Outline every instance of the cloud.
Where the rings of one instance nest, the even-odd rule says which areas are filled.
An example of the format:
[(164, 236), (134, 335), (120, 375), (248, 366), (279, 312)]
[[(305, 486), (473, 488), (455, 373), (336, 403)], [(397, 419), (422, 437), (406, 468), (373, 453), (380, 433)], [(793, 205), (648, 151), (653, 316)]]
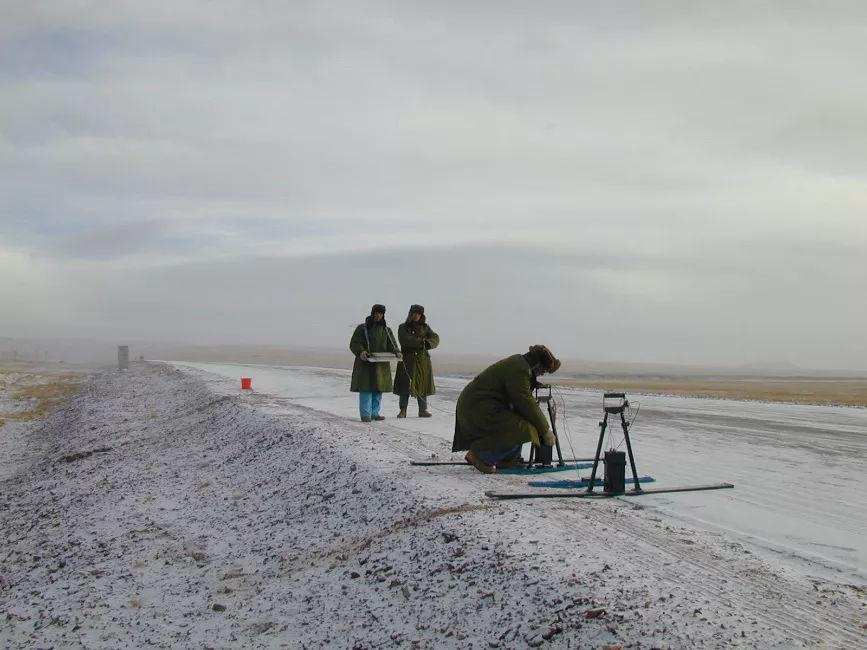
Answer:
[[(311, 288), (296, 290), (317, 312), (326, 309), (317, 296), (354, 297), (300, 270), (285, 278), (277, 268), (342, 255), (340, 269), (354, 279), (382, 254), (399, 264), (428, 254), (451, 267), (442, 250), (487, 251), (481, 258), (501, 266), (520, 250), (544, 265), (560, 293), (539, 301), (529, 262), (505, 284), (481, 272), (487, 292), (465, 287), (457, 274), (426, 271), (432, 299), (459, 308), (456, 292), (496, 313), (519, 295), (532, 314), (564, 296), (594, 296), (561, 312), (572, 321), (601, 303), (641, 306), (643, 350), (703, 356), (748, 355), (757, 348), (751, 327), (790, 346), (780, 351), (797, 363), (804, 338), (788, 337), (773, 312), (832, 336), (847, 330), (838, 320), (867, 328), (867, 315), (849, 297), (867, 286), (862, 264), (867, 247), (864, 151), (867, 146), (867, 93), (860, 64), (867, 54), (867, 9), (861, 4), (766, 6), (744, 3), (713, 6), (677, 3), (661, 8), (618, 3), (415, 3), (182, 2), (167, 6), (119, 1), (108, 11), (85, 1), (11, 6), (0, 29), (0, 245), (83, 284), (72, 293), (80, 303), (103, 304), (102, 289), (126, 304), (130, 327), (160, 326), (150, 284), (124, 292), (93, 278), (178, 275), (162, 286), (161, 300), (180, 311), (191, 290), (201, 315), (211, 311), (236, 324), (222, 309), (229, 278), (211, 292), (194, 269), (236, 269), (243, 278), (264, 264), (287, 282), (302, 276)], [(264, 279), (240, 290), (246, 300), (269, 305), (271, 280)], [(681, 347), (666, 342), (686, 320), (690, 332), (713, 331), (716, 336), (689, 335)], [(100, 327), (81, 310), (68, 327)], [(818, 307), (835, 309), (840, 318), (822, 323)], [(33, 281), (32, 296), (49, 300), (43, 283)], [(707, 295), (717, 296), (727, 310), (720, 316)], [(751, 316), (771, 305), (760, 325)]]
[[(858, 347), (864, 307), (845, 297), (849, 291), (863, 286), (863, 277), (838, 292), (827, 292), (828, 277), (788, 267), (784, 259), (769, 260), (778, 276), (768, 283), (755, 278), (755, 264), (747, 258), (720, 270), (714, 261), (686, 253), (679, 259), (637, 258), (633, 255), (563, 254), (548, 248), (501, 245), (392, 249), (326, 255), (251, 258), (157, 266), (144, 272), (130, 267), (106, 275), (101, 265), (78, 265), (63, 278), (63, 335), (110, 339), (126, 338), (220, 344), (255, 343), (342, 349), (351, 330), (375, 301), (387, 304), (391, 321), (400, 321), (411, 303), (423, 303), (450, 352), (505, 353), (522, 349), (531, 340), (543, 340), (567, 357), (627, 361), (672, 361), (695, 364), (789, 359), (796, 348), (800, 365), (857, 369), (865, 349)], [(16, 315), (23, 321), (45, 317), (43, 304), (21, 300)], [(853, 256), (832, 274), (855, 277), (861, 261)], [(811, 264), (821, 267), (831, 254), (812, 258)], [(805, 314), (799, 301), (807, 301), (817, 309)], [(850, 313), (848, 320), (828, 315)], [(29, 282), (27, 289), (44, 290)]]

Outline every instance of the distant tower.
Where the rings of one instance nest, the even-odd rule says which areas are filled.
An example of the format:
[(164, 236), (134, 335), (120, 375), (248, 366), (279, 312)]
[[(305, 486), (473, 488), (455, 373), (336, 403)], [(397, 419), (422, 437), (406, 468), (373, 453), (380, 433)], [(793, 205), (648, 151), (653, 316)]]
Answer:
[(118, 346), (118, 370), (127, 370), (129, 367), (129, 346), (124, 345), (122, 346)]

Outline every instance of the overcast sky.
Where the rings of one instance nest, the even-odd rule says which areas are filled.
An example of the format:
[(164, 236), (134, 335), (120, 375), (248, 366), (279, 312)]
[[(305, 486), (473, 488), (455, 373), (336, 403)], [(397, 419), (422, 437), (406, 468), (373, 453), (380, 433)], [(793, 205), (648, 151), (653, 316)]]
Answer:
[(0, 336), (76, 336), (117, 341), (140, 338), (213, 343), (266, 343), (342, 348), (373, 302), (385, 302), (395, 326), (412, 302), (423, 303), (447, 350), (510, 354), (546, 342), (561, 356), (603, 360), (730, 364), (790, 362), (805, 367), (867, 369), (867, 4), (860, 2), (428, 2), (0, 2)]

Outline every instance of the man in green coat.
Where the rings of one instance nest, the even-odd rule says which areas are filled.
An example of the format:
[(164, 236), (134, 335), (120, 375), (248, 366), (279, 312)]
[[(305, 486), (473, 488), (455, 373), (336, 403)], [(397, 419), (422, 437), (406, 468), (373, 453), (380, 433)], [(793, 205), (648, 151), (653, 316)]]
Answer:
[(527, 442), (551, 446), (555, 445), (555, 438), (546, 419), (532, 394), (532, 387), (538, 377), (545, 373), (553, 373), (560, 367), (560, 363), (545, 345), (533, 345), (527, 353), (510, 356), (490, 366), (465, 386), (458, 398), (456, 410), (455, 432), (452, 451), (468, 450), (465, 459), (483, 473), (494, 473), (498, 464), (502, 466), (520, 456), (521, 446)]
[(387, 352), (397, 354), (399, 351), (392, 332), (385, 322), (385, 306), (376, 303), (371, 310), (371, 315), (366, 318), (365, 322), (357, 326), (350, 340), (349, 348), (356, 357), (354, 362), (350, 390), (359, 393), (359, 409), (362, 422), (385, 419), (380, 413), (381, 399), (382, 393), (392, 390), (392, 381), (389, 363), (376, 363), (368, 361), (368, 354)]
[(416, 397), (419, 409), (419, 417), (431, 417), (431, 413), (427, 411), (427, 396), (436, 393), (429, 350), (436, 348), (439, 344), (439, 336), (427, 325), (423, 306), (415, 304), (410, 307), (406, 321), (398, 327), (398, 339), (402, 352), (403, 361), (398, 362), (394, 380), (394, 394), (399, 396), (400, 411), (397, 418), (406, 418), (410, 394)]

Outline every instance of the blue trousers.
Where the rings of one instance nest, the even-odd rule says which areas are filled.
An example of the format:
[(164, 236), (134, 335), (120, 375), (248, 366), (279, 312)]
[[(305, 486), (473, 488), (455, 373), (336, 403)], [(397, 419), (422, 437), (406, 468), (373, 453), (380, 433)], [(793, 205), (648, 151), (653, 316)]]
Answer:
[(498, 462), (508, 458), (520, 456), (522, 445), (517, 445), (516, 447), (500, 449), (495, 451), (479, 451), (475, 453), (486, 463), (494, 465)]
[(359, 409), (361, 417), (372, 417), (380, 414), (380, 409), (382, 394), (382, 392), (359, 392)]

